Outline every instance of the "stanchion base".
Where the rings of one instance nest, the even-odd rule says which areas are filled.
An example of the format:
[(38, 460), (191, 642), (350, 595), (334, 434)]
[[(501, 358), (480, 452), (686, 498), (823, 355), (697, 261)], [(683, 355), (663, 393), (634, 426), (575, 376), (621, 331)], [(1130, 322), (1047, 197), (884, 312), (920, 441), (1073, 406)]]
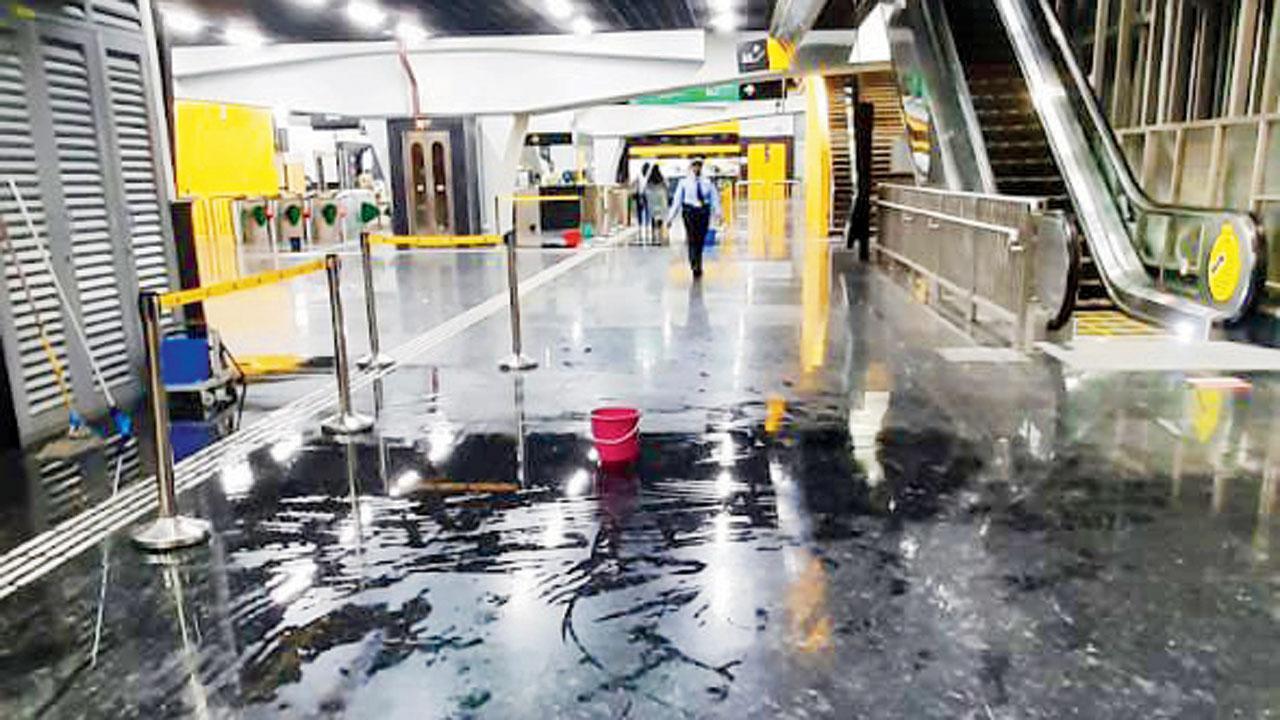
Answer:
[(514, 354), (501, 360), (499, 364), (500, 369), (505, 372), (518, 371), (525, 371), (534, 369), (538, 367), (538, 362), (524, 355), (514, 355)]
[(325, 434), (333, 436), (347, 436), (365, 433), (373, 429), (375, 422), (372, 418), (355, 413), (348, 413), (335, 416), (322, 423), (322, 430)]
[(376, 356), (370, 355), (366, 355), (360, 358), (356, 362), (357, 366), (362, 369), (370, 369), (379, 370), (388, 368), (396, 364), (395, 360), (385, 353), (380, 353)]
[(202, 544), (208, 540), (211, 530), (210, 524), (203, 520), (179, 516), (165, 518), (159, 518), (134, 532), (132, 536), (133, 542), (142, 550), (153, 552), (165, 552)]

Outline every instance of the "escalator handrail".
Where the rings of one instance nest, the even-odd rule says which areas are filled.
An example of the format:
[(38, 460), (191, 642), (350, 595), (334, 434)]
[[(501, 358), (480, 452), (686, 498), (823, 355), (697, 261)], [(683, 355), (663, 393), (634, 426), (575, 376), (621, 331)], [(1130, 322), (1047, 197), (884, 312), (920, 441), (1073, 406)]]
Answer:
[(1261, 233), (1256, 219), (1249, 213), (1229, 209), (1186, 206), (1160, 202), (1151, 198), (1134, 179), (1128, 160), (1124, 157), (1110, 124), (1102, 113), (1092, 88), (1085, 77), (1059, 21), (1048, 0), (1037, 0), (1045, 22), (1063, 63), (1066, 67), (1095, 132), (1101, 139), (1107, 162), (1112, 166), (1121, 185), (1121, 189), (1136, 208), (1146, 214), (1173, 215), (1207, 219), (1229, 217), (1240, 221), (1253, 233)]
[[(962, 66), (954, 40), (954, 32), (944, 2), (922, 5), (927, 23), (930, 19), (941, 28), (935, 34), (941, 47), (939, 49), (945, 60), (944, 67), (954, 69), (948, 74), (952, 84), (951, 90), (961, 111), (973, 158), (978, 170), (981, 192), (996, 194), (998, 190), (992, 166), (974, 105), (970, 86), (962, 71)], [(936, 10), (937, 15), (932, 17), (931, 9)]]

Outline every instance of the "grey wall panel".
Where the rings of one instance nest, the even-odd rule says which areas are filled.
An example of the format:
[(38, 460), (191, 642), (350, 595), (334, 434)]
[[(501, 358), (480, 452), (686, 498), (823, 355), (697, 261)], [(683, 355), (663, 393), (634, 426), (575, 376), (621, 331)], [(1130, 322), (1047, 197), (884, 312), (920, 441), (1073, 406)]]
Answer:
[[(4, 304), (1, 323), (6, 335), (5, 351), (11, 386), (8, 390), (13, 400), (21, 431), (25, 437), (55, 420), (49, 415), (61, 413), (61, 402), (54, 368), (45, 349), (45, 340), (60, 364), (67, 365), (66, 338), (60, 308), (50, 276), (37, 245), (20, 213), (18, 203), (9, 190), (8, 181), (13, 180), (31, 212), (38, 235), (48, 236), (47, 212), (41, 180), (41, 160), (36, 153), (30, 100), (26, 77), (33, 73), (21, 48), (18, 33), (0, 30), (0, 186), (0, 219), (5, 225), (13, 253), (4, 253)], [(45, 333), (43, 337), (40, 331), (42, 321)]]
[(120, 284), (116, 276), (115, 253), (123, 237), (113, 230), (107, 199), (108, 188), (94, 107), (95, 97), (90, 82), (89, 53), (85, 46), (46, 37), (41, 48), (50, 103), (52, 125), (56, 146), (56, 160), (65, 213), (70, 225), (70, 244), (77, 308), (92, 357), (97, 363), (107, 384), (114, 387), (131, 383), (133, 376), (126, 336)]
[(125, 193), (130, 227), (130, 243), (136, 269), (138, 288), (145, 291), (164, 292), (173, 287), (173, 258), (167, 238), (171, 236), (167, 224), (156, 166), (156, 145), (152, 129), (154, 125), (149, 114), (141, 57), (135, 52), (107, 49), (107, 75), (112, 124), (120, 154), (121, 176)]
[[(105, 395), (94, 385), (89, 359), (96, 360), (115, 396), (125, 404), (139, 396), (142, 355), (136, 303), (139, 290), (166, 291), (174, 286), (172, 234), (158, 160), (161, 135), (149, 99), (149, 64), (136, 0), (84, 0), (36, 5), (37, 18), (22, 18), (0, 28), (0, 214), (32, 288), (32, 302), (23, 293), (16, 266), (5, 258), (5, 282), (0, 285), (0, 347), (9, 381), (1, 390), (12, 400), (22, 442), (30, 443), (65, 427), (66, 417), (53, 368), (45, 351), (37, 319), (41, 319), (58, 362), (66, 367), (77, 407), (90, 415), (106, 410)], [(65, 308), (57, 299), (48, 269), (4, 182), (13, 177), (28, 204), (68, 296)], [(87, 349), (68, 332), (71, 312), (81, 319), (87, 335)]]

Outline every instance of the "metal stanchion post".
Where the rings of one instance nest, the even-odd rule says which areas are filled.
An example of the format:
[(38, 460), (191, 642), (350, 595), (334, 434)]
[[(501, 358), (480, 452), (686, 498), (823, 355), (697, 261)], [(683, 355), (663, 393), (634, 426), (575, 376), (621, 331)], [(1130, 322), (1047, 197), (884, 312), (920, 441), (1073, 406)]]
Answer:
[[(524, 371), (536, 368), (537, 362), (523, 354), (516, 246), (516, 229), (517, 223), (515, 198), (512, 197), (512, 230), (506, 241), (510, 315), (512, 340), (512, 354), (500, 361), (499, 366), (504, 371)], [(498, 231), (501, 235), (500, 216), (500, 198), (495, 198), (495, 221), (498, 225)]]
[(357, 365), (362, 368), (383, 369), (394, 366), (395, 360), (380, 351), (380, 335), (374, 286), (369, 233), (362, 231), (360, 235), (360, 243), (369, 344), (369, 354), (357, 360)]
[(343, 310), (340, 292), (340, 262), (337, 254), (328, 254), (325, 259), (333, 332), (335, 359), (335, 369), (338, 387), (339, 413), (323, 423), (322, 430), (327, 434), (339, 436), (348, 436), (370, 431), (374, 426), (374, 419), (353, 412), (351, 396), (350, 379)]
[(205, 542), (210, 534), (210, 524), (205, 521), (178, 515), (177, 507), (173, 453), (171, 444), (167, 398), (161, 373), (160, 356), (161, 333), (159, 296), (147, 292), (140, 297), (139, 305), (143, 324), (146, 355), (148, 394), (151, 407), (156, 458), (156, 476), (159, 510), (157, 519), (137, 530), (131, 538), (143, 550), (162, 552), (196, 545)]

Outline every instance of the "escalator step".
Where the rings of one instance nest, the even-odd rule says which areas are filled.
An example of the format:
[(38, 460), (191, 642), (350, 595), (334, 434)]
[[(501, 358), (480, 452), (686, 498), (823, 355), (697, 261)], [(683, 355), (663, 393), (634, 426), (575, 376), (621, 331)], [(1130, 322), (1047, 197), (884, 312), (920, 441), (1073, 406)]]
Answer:
[(1050, 149), (1046, 140), (1039, 139), (1010, 140), (988, 140), (987, 146), (989, 156), (995, 152), (1013, 152), (1040, 157), (1049, 157)]
[(988, 122), (982, 124), (984, 138), (988, 138), (995, 142), (1008, 141), (1014, 138), (1024, 141), (1044, 137), (1044, 131), (1039, 124), (1024, 122), (996, 123)]
[[(1048, 158), (1042, 155), (1038, 156), (1024, 153), (992, 153), (989, 148), (988, 154), (991, 159), (992, 165), (1017, 170), (1023, 170), (1025, 175), (1040, 176), (1056, 175), (1056, 165)], [(1036, 172), (1037, 169), (1043, 169), (1043, 172)]]
[(1112, 301), (1108, 298), (1077, 298), (1075, 305), (1077, 310), (1085, 311), (1108, 310), (1116, 307)]

